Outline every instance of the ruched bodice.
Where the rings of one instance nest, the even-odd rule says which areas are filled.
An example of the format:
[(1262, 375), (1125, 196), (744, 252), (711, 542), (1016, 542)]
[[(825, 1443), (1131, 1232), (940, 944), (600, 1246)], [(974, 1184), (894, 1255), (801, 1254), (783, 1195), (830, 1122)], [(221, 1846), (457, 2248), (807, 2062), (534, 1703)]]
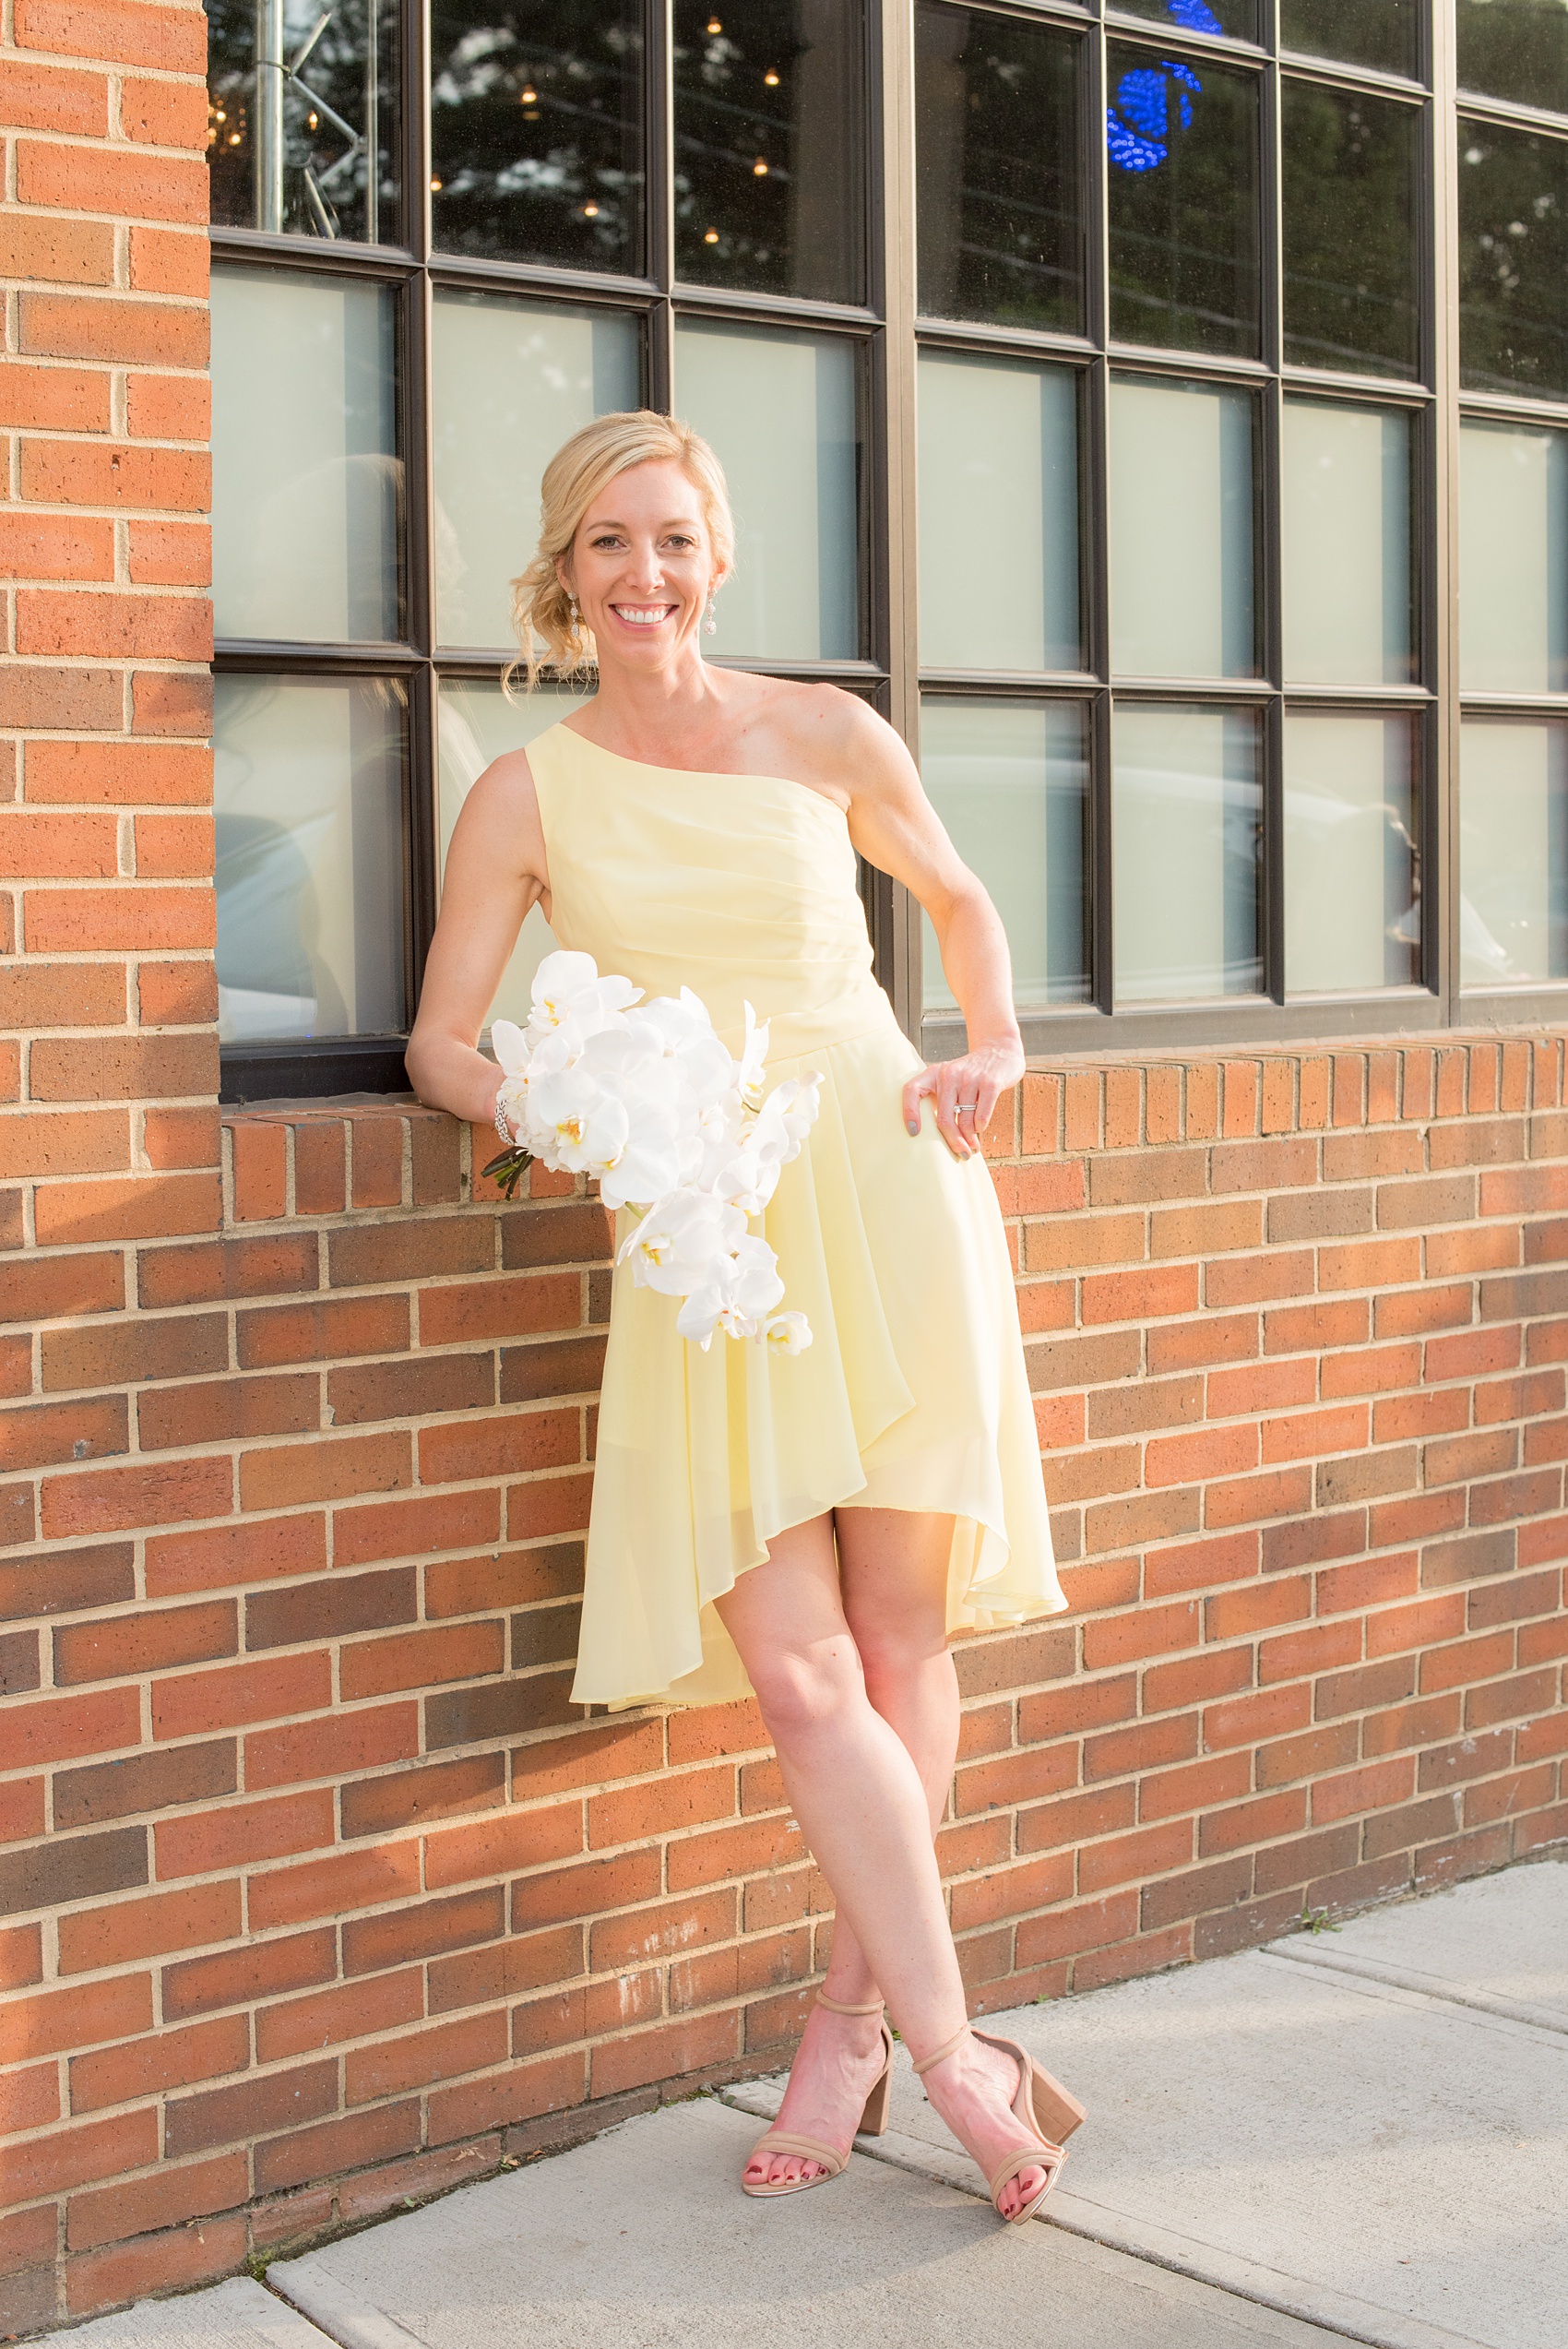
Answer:
[(800, 1156), (784, 1168), (761, 1228), (777, 1253), (788, 1306), (808, 1314), (813, 1343), (793, 1358), (719, 1337), (706, 1353), (676, 1332), (677, 1300), (615, 1274), (600, 1412), (575, 1699), (584, 1703), (706, 1703), (746, 1694), (746, 1676), (714, 1606), (785, 1528), (845, 1507), (933, 1511), (954, 1519), (947, 1606), (951, 1628), (1017, 1622), (1064, 1606), (1054, 1571), (1006, 1237), (984, 1162), (956, 1162), (927, 1122), (915, 1139), (904, 1131), (900, 1091), (921, 1065), (876, 982), (845, 817), (827, 797), (790, 779), (686, 772), (643, 765), (601, 749), (562, 722), (529, 744), (558, 940), (655, 996), (697, 991), (728, 1043), (740, 1044), (747, 1000), (769, 1025), (769, 1079), (806, 1063), (822, 1073), (819, 1116)]
[(745, 999), (770, 1021), (770, 1062), (893, 1022), (888, 1000), (873, 975), (872, 951), (856, 885), (856, 860), (842, 811), (824, 794), (789, 779), (651, 769), (612, 754), (559, 724), (528, 750), (544, 823), (555, 936), (655, 996), (677, 995), (683, 984), (701, 995), (720, 1034), (734, 1047), (743, 1034)]

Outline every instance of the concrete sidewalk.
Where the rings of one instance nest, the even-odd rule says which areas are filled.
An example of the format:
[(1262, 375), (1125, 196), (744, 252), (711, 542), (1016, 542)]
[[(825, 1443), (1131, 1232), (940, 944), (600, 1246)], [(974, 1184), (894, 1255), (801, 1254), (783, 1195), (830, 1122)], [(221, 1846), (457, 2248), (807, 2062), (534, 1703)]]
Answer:
[(1395, 2349), (1560, 2349), (1568, 2336), (1568, 1866), (1547, 1860), (1250, 1953), (996, 2019), (1070, 2081), (1091, 2108), (1045, 2224), (1004, 2231), (900, 2057), (891, 2130), (831, 2187), (782, 2202), (751, 2202), (736, 2190), (738, 2168), (781, 2082), (759, 2082), (652, 2113), (589, 2142), (268, 2270), (267, 2287), (240, 2282), (89, 2323), (71, 2337), (85, 2349), (1329, 2349), (1336, 2339)]

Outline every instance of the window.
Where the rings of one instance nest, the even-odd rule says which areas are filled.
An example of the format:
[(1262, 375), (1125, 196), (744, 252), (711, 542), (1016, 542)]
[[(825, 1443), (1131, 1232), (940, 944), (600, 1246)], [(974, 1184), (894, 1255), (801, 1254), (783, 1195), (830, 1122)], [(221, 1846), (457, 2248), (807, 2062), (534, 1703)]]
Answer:
[[(606, 0), (434, 0), (428, 20), (396, 0), (347, 0), (338, 12), (281, 0), (209, 12), (220, 1032), (229, 1097), (403, 1089), (402, 1051), (439, 898), (442, 860), (464, 793), (486, 763), (571, 706), (558, 691), (507, 700), (500, 678), (513, 652), (509, 585), (533, 552), (541, 466), (566, 435), (596, 414), (647, 403), (691, 414), (725, 459), (739, 515), (738, 571), (720, 600), (715, 654), (884, 691), (888, 664), (870, 545), (874, 472), (868, 420), (881, 308), (871, 302), (871, 34), (857, 0), (751, 0), (740, 10)], [(534, 918), (504, 980), (497, 1004), (516, 1011), (549, 934)]]
[[(511, 582), (531, 552), (542, 462), (593, 414), (644, 402), (684, 413), (714, 442), (731, 476), (739, 543), (710, 657), (844, 685), (879, 706), (915, 746), (932, 801), (1003, 911), (1031, 1049), (1257, 1040), (1532, 1016), (1568, 974), (1568, 9), (1550, 0), (442, 0), (423, 18), (401, 0), (210, 10), (221, 1039), (232, 1095), (401, 1088), (401, 1054), (461, 797), (486, 763), (572, 706), (560, 686), (506, 699)], [(961, 1027), (930, 928), (866, 873), (878, 969), (928, 1054), (955, 1049)], [(497, 995), (515, 1012), (549, 933), (534, 916)], [(1440, 254), (1457, 256), (1457, 307), (1442, 312)], [(1457, 480), (1456, 568), (1446, 566), (1448, 479)], [(1456, 154), (1438, 117), (1457, 89)]]

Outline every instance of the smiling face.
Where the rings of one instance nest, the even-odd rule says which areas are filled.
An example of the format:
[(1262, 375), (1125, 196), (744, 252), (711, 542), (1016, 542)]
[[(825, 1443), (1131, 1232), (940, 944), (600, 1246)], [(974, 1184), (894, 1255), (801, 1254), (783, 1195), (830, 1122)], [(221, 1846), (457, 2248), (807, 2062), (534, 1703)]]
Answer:
[(699, 490), (673, 461), (647, 461), (616, 474), (589, 506), (567, 557), (558, 566), (564, 583), (576, 593), (585, 623), (593, 632), (601, 663), (625, 662), (644, 670), (662, 668), (684, 650), (696, 651), (705, 602), (724, 574), (716, 566)]

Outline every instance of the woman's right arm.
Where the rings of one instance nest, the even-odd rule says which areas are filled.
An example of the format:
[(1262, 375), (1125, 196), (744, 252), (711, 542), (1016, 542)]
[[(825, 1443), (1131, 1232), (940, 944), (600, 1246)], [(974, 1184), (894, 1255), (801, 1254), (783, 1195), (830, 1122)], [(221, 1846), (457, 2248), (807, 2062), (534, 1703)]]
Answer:
[(444, 870), (440, 914), (425, 969), (418, 1013), (405, 1057), (410, 1079), (421, 1101), (474, 1123), (490, 1124), (501, 1079), (497, 1067), (476, 1048), (478, 1037), (527, 912), (548, 888), (544, 846), (535, 790), (525, 752), (507, 753), (486, 769), (469, 791), (454, 830)]

